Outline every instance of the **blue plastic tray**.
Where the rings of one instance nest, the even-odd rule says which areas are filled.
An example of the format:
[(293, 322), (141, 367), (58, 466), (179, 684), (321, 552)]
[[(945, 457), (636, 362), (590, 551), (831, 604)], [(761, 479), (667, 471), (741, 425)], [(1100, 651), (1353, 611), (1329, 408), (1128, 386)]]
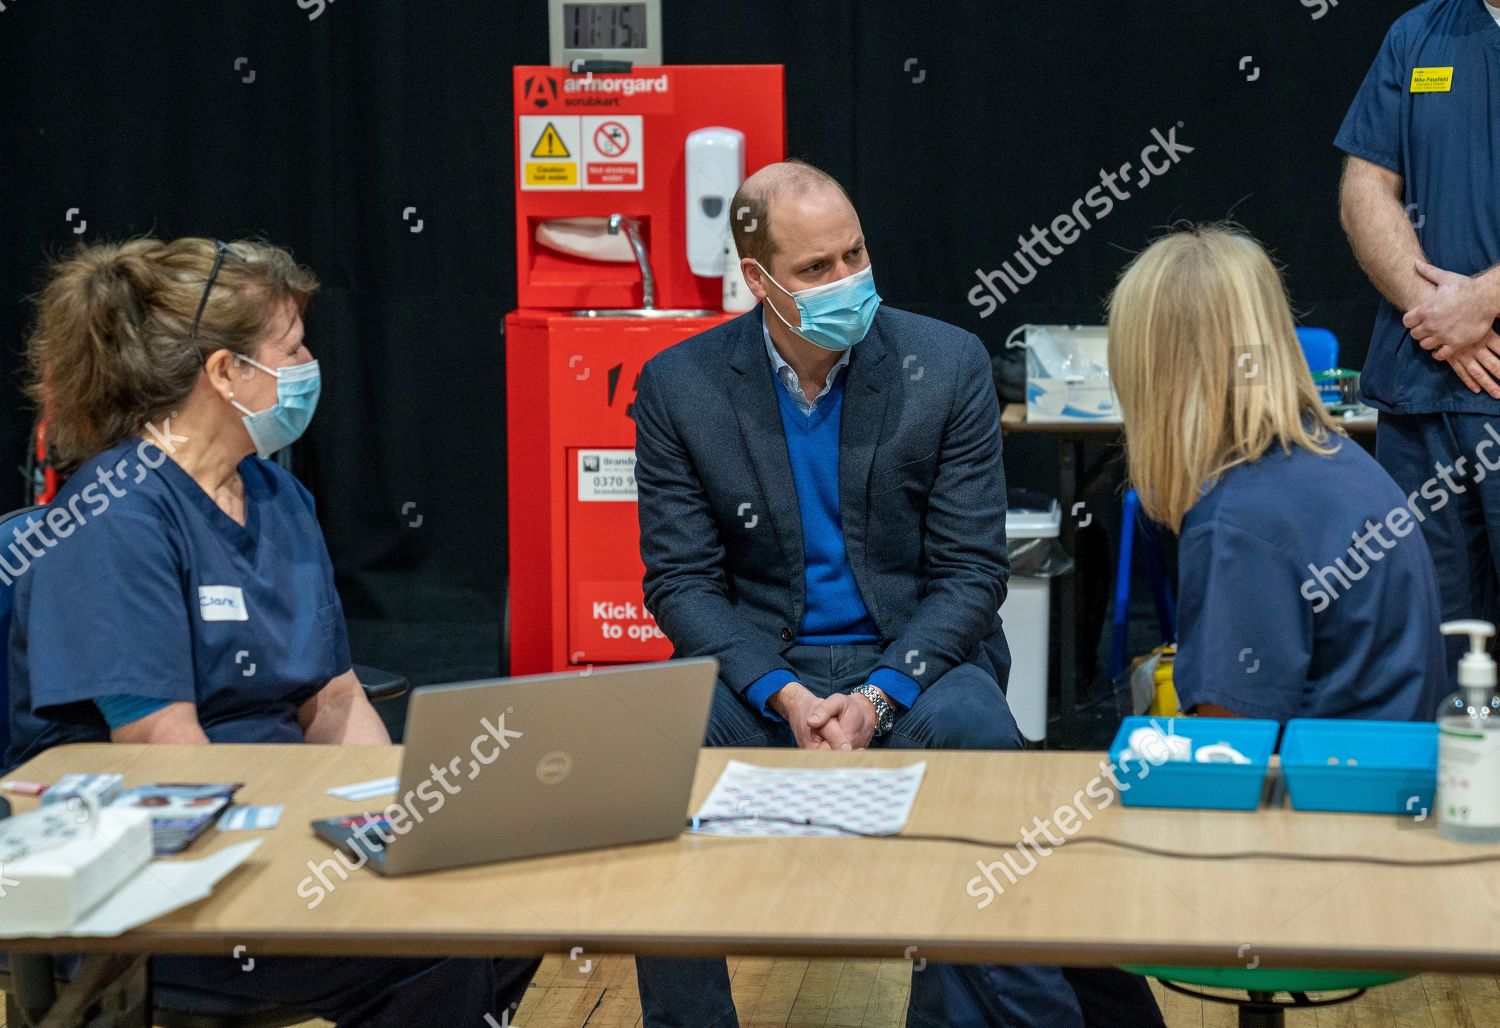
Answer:
[[(1122, 803), (1127, 806), (1239, 810), (1255, 810), (1259, 805), (1271, 754), (1275, 746), (1280, 725), (1274, 720), (1227, 718), (1157, 718), (1136, 716), (1125, 718), (1108, 751), (1119, 783)], [(1201, 746), (1225, 741), (1250, 759), (1250, 765), (1167, 761), (1156, 765), (1144, 760), (1122, 761), (1120, 757), (1133, 730), (1154, 724), (1162, 731), (1192, 737), (1195, 750)]]
[(1421, 815), (1432, 811), (1436, 783), (1437, 731), (1435, 723), (1320, 719), (1290, 719), (1281, 748), (1281, 764), (1294, 810)]

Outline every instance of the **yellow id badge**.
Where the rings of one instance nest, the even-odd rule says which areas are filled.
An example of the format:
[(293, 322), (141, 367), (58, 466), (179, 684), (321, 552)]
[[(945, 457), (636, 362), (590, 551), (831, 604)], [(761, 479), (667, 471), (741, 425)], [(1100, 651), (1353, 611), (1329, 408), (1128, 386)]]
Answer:
[(1454, 67), (1413, 67), (1410, 85), (1410, 93), (1447, 92), (1451, 90)]

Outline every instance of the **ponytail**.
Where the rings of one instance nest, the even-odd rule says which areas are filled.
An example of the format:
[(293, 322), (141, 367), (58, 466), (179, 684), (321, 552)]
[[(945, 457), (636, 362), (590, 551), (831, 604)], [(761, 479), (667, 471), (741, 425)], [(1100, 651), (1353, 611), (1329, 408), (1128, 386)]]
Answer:
[(187, 238), (166, 243), (151, 238), (81, 246), (52, 265), (38, 300), (37, 322), (28, 343), (29, 394), (48, 421), (48, 437), (56, 467), (66, 472), (170, 412), (191, 393), (208, 353), (221, 348), (250, 356), (281, 303), (290, 299), (301, 314), (318, 283), (309, 269), (298, 266), (284, 250), (259, 241), (235, 242), (234, 247), (246, 259), (225, 261), (206, 306), (196, 341), (188, 336), (216, 250), (207, 239)]

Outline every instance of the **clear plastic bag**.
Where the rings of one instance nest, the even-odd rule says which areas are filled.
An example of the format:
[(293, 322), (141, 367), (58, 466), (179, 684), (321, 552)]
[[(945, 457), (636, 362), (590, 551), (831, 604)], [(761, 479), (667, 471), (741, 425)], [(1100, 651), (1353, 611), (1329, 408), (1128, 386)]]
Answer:
[(1048, 579), (1071, 573), (1074, 568), (1074, 560), (1070, 557), (1056, 538), (1023, 538), (1008, 540), (1012, 577)]

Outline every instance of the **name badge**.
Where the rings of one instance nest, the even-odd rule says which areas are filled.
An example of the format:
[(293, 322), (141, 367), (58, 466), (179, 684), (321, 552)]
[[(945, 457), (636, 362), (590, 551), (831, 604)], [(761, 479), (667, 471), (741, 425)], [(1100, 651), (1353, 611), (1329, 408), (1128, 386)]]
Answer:
[(204, 621), (248, 621), (248, 616), (241, 587), (219, 585), (219, 586), (199, 586), (199, 603), (200, 615)]
[(1413, 69), (1410, 85), (1410, 93), (1449, 92), (1451, 88), (1454, 68), (1450, 67), (1418, 67)]

